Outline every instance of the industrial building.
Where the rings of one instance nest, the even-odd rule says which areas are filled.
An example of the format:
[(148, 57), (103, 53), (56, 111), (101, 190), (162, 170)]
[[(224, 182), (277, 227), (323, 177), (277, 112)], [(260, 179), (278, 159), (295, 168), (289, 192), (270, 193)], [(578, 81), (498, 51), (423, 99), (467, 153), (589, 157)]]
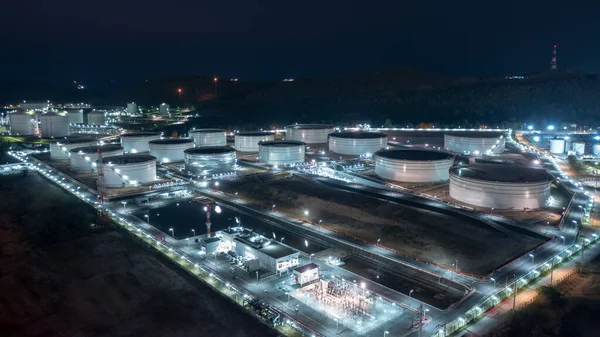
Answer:
[(544, 207), (550, 196), (551, 185), (553, 178), (545, 169), (522, 166), (495, 164), (470, 164), (472, 165), (456, 166), (450, 169), (450, 196), (456, 200), (474, 206), (501, 209), (536, 209)]
[(334, 126), (330, 125), (322, 124), (297, 124), (295, 125), (290, 125), (285, 127), (286, 133), (286, 140), (302, 141), (307, 144), (323, 144), (327, 143), (329, 134), (334, 132), (335, 130)]
[(95, 172), (99, 155), (99, 151), (101, 148), (103, 157), (109, 157), (123, 155), (123, 149), (120, 145), (110, 144), (101, 146), (95, 145), (91, 146), (79, 147), (69, 150), (69, 159), (71, 171), (78, 173)]
[[(150, 183), (156, 180), (156, 157), (148, 155), (132, 154), (126, 154), (117, 156), (103, 157), (102, 172), (104, 176), (105, 187), (122, 187)], [(97, 166), (100, 164), (97, 161)]]
[(304, 162), (305, 158), (305, 153), (306, 143), (300, 141), (284, 140), (275, 140), (273, 141), (265, 141), (259, 142), (259, 158), (261, 162), (271, 165), (284, 165)]
[(132, 103), (127, 103), (127, 113), (131, 115), (134, 115), (138, 113), (138, 108), (136, 103), (134, 102), (130, 102)]
[(260, 269), (266, 270), (272, 273), (281, 272), (296, 267), (299, 262), (299, 251), (288, 246), (255, 233), (253, 231), (239, 227), (234, 227), (216, 233), (220, 238), (225, 251), (232, 251), (244, 260), (243, 266), (249, 273)]
[(563, 139), (551, 139), (550, 142), (550, 152), (553, 154), (561, 154), (565, 153), (565, 149), (566, 141)]
[(92, 138), (85, 137), (81, 137), (77, 138), (69, 138), (61, 139), (51, 142), (49, 147), (50, 149), (50, 160), (69, 160), (69, 154), (72, 149), (77, 148), (97, 145), (97, 140)]
[(104, 125), (106, 124), (105, 115), (104, 111), (94, 110), (87, 114), (87, 124), (90, 125)]
[(64, 114), (60, 114), (53, 112), (49, 112), (40, 116), (40, 132), (42, 137), (47, 138), (55, 138), (68, 136), (70, 132), (69, 129), (69, 118)]
[(335, 153), (346, 155), (354, 155), (358, 156), (361, 155), (372, 154), (387, 147), (387, 135), (377, 132), (355, 131), (357, 132), (342, 132), (332, 133), (328, 135), (329, 150)]
[(196, 147), (206, 147), (225, 146), (227, 145), (226, 132), (224, 129), (196, 129), (189, 131), (189, 137), (193, 139)]
[(477, 155), (492, 154), (498, 154), (504, 152), (505, 148), (505, 138), (501, 132), (464, 132), (444, 133), (444, 148), (452, 152)]
[(301, 286), (317, 280), (319, 279), (319, 266), (314, 263), (310, 263), (296, 268), (293, 271), (294, 278), (297, 284)]
[(258, 152), (259, 148), (258, 143), (262, 141), (270, 141), (274, 140), (274, 133), (270, 132), (242, 132), (235, 135), (235, 141), (234, 145), (236, 150), (242, 152)]
[(375, 167), (375, 174), (384, 179), (405, 182), (429, 182), (444, 181), (449, 179), (449, 169), (454, 165), (454, 156), (444, 152), (430, 150), (410, 149), (391, 149), (378, 151), (374, 153)]
[(149, 151), (149, 146), (148, 142), (154, 140), (160, 139), (160, 134), (151, 132), (140, 132), (136, 133), (128, 133), (120, 135), (120, 142), (124, 149), (125, 153), (140, 153)]
[(148, 142), (149, 146), (149, 154), (157, 158), (158, 162), (164, 163), (173, 162), (177, 162), (184, 161), (184, 151), (194, 147), (194, 143), (192, 139), (186, 138), (172, 138), (170, 139), (160, 139), (152, 140)]
[(166, 103), (161, 103), (159, 107), (159, 112), (161, 116), (169, 116), (170, 114), (170, 105)]
[(31, 114), (20, 111), (16, 111), (18, 112), (10, 113), (8, 117), (11, 131), (11, 135), (16, 136), (34, 135), (36, 132), (36, 126), (37, 126), (35, 114)]
[(194, 175), (205, 175), (214, 172), (232, 172), (236, 163), (236, 152), (234, 148), (229, 146), (213, 146), (211, 147), (201, 147), (191, 148), (184, 151), (184, 156), (185, 168), (188, 173)]

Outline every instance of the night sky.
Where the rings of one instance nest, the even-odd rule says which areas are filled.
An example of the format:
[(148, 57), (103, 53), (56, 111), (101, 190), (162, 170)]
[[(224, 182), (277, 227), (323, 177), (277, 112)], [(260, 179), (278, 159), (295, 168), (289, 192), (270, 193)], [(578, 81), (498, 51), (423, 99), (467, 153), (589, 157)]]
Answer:
[(3, 1), (0, 7), (0, 37), (2, 41), (0, 78), (63, 82), (79, 79), (90, 85), (102, 86), (113, 80), (117, 83), (128, 83), (170, 74), (214, 75), (255, 80), (278, 80), (288, 77), (324, 76), (372, 70), (395, 66), (410, 66), (445, 75), (476, 76), (508, 75), (549, 69), (552, 45), (558, 43), (558, 68), (600, 72), (600, 26), (597, 22), (600, 5), (579, 6), (567, 1), (461, 1), (433, 0), (344, 1), (334, 0), (308, 1), (199, 0), (143, 1), (111, 0)]

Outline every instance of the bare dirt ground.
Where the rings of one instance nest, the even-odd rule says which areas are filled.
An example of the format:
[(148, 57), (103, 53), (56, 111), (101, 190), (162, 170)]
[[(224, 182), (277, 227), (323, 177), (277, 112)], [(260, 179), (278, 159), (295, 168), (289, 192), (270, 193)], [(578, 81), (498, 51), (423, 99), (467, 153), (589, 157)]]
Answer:
[[(260, 184), (247, 181), (235, 181), (223, 182), (222, 189), (232, 194), (236, 192), (253, 201), (269, 208), (275, 203), (277, 210), (317, 222), (322, 219), (322, 225), (366, 241), (374, 242), (381, 238), (380, 244), (384, 245), (409, 255), (450, 267), (458, 259), (460, 270), (477, 274), (484, 274), (520, 255), (538, 245), (543, 244), (542, 240), (526, 236), (509, 236), (485, 226), (478, 222), (469, 222), (439, 213), (423, 210), (331, 188), (298, 177), (271, 180)], [(303, 215), (305, 211), (309, 212), (308, 216)]]
[(34, 173), (23, 176), (0, 176), (0, 285), (0, 331), (2, 336), (237, 336), (272, 336), (276, 334), (201, 283), (176, 268), (171, 269), (165, 260), (136, 244), (124, 233), (109, 229), (92, 229), (90, 225), (97, 220), (93, 210)]

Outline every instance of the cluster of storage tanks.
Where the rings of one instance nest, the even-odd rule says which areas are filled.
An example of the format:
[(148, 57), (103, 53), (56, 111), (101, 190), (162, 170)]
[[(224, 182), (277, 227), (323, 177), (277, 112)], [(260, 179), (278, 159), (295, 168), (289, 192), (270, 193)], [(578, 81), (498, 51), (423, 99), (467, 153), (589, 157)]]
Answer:
[[(83, 110), (73, 110), (66, 113), (58, 113), (52, 111), (39, 115), (39, 129), (38, 126), (38, 115), (34, 113), (19, 111), (9, 114), (9, 122), (12, 135), (20, 136), (39, 135), (45, 138), (58, 138), (70, 135), (70, 124), (84, 124), (84, 115)], [(87, 116), (88, 120), (88, 124), (95, 125), (101, 125), (105, 124), (105, 117), (103, 112), (99, 111), (92, 111)]]
[[(550, 140), (550, 152), (553, 154), (563, 154), (568, 152), (570, 143), (570, 149), (574, 154), (579, 155), (583, 155), (590, 152), (588, 148), (586, 152), (586, 142), (580, 140), (569, 143), (568, 139), (562, 138), (556, 138)], [(591, 143), (592, 150), (592, 154), (596, 155), (600, 155), (600, 143)]]

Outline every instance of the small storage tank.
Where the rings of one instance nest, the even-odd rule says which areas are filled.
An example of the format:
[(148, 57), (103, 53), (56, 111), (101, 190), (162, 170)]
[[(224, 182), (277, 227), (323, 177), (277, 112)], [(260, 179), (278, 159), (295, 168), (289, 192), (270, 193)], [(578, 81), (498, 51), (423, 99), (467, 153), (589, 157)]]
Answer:
[(192, 139), (186, 138), (181, 138), (179, 139), (160, 139), (149, 141), (149, 151), (150, 155), (156, 157), (157, 161), (163, 163), (184, 161), (184, 150), (194, 147), (194, 143)]
[(127, 110), (128, 114), (137, 114), (138, 112), (138, 108), (136, 103), (134, 102), (130, 102), (132, 103), (127, 103)]
[(149, 146), (148, 142), (154, 140), (160, 139), (160, 134), (151, 132), (139, 132), (135, 133), (125, 133), (120, 136), (120, 141), (125, 153), (134, 153), (149, 152)]
[(600, 144), (594, 144), (593, 147), (593, 154), (596, 155), (600, 155)]
[(106, 144), (108, 145), (98, 146), (96, 145), (92, 146), (80, 147), (69, 150), (69, 159), (71, 171), (79, 173), (91, 172), (95, 172), (99, 155), (99, 150), (102, 149), (102, 157), (107, 157), (123, 155), (123, 149), (120, 145), (112, 144)]
[(573, 146), (573, 150), (577, 155), (581, 155), (585, 154), (585, 143), (581, 142), (574, 142), (572, 146)]
[(53, 112), (49, 112), (41, 116), (40, 129), (41, 136), (45, 138), (51, 138), (64, 137), (69, 135), (69, 119), (66, 115), (62, 114), (58, 114)]
[(93, 146), (97, 144), (97, 140), (92, 138), (77, 137), (79, 138), (68, 138), (56, 140), (50, 143), (50, 160), (68, 160), (70, 151), (75, 148), (85, 147), (89, 146)]
[(230, 146), (216, 146), (214, 147), (201, 147), (191, 148), (184, 151), (185, 168), (190, 174), (197, 175), (205, 175), (218, 172), (232, 172), (236, 163), (236, 152), (234, 148)]
[(150, 155), (130, 154), (108, 157), (103, 157), (102, 171), (104, 175), (105, 187), (122, 187), (150, 183), (156, 180), (156, 158)]
[(67, 114), (69, 121), (70, 124), (83, 124), (83, 110), (69, 110), (67, 113)]
[(224, 129), (197, 129), (189, 131), (189, 137), (193, 139), (196, 147), (203, 147), (208, 146), (212, 147), (217, 146), (223, 146), (227, 145), (226, 132)]
[(15, 136), (19, 135), (22, 136), (27, 135), (31, 135), (35, 134), (36, 125), (35, 118), (35, 114), (28, 114), (24, 112), (15, 112), (10, 114), (9, 115), (9, 120), (11, 135)]
[(88, 125), (105, 125), (106, 121), (105, 120), (105, 113), (102, 111), (95, 110), (90, 112), (87, 116), (88, 120)]
[(241, 132), (235, 135), (235, 147), (237, 151), (244, 152), (258, 152), (259, 148), (258, 143), (262, 141), (270, 141), (274, 140), (274, 133), (270, 132)]
[(261, 162), (271, 165), (282, 165), (305, 162), (305, 153), (306, 143), (300, 141), (284, 140), (277, 140), (275, 141), (265, 141), (259, 142), (259, 157)]
[(563, 154), (565, 151), (565, 140), (563, 139), (551, 139), (550, 142), (550, 152), (554, 154)]

